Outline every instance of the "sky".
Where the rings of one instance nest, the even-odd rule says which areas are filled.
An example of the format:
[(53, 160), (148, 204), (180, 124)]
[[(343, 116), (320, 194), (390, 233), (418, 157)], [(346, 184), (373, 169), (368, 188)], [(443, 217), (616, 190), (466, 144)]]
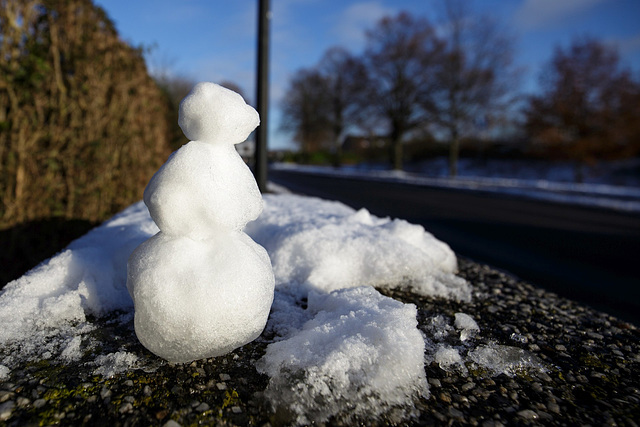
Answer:
[[(257, 0), (94, 0), (110, 16), (123, 39), (133, 45), (148, 47), (147, 60), (151, 72), (163, 72), (185, 77), (194, 81), (233, 82), (239, 86), (250, 104), (255, 101), (256, 36), (257, 28)], [(437, 21), (441, 0), (271, 0), (270, 109), (269, 132), (269, 149), (291, 148), (290, 136), (278, 130), (281, 118), (279, 106), (286, 91), (289, 78), (299, 69), (314, 66), (329, 47), (340, 45), (355, 54), (362, 52), (366, 42), (365, 33), (382, 17), (405, 11)], [(471, 4), (478, 15), (488, 15), (500, 22), (513, 37), (517, 64), (523, 70), (522, 91), (528, 93), (535, 92), (541, 69), (550, 59), (556, 46), (568, 46), (573, 38), (589, 35), (617, 46), (623, 63), (635, 71), (640, 72), (640, 0), (477, 0)]]

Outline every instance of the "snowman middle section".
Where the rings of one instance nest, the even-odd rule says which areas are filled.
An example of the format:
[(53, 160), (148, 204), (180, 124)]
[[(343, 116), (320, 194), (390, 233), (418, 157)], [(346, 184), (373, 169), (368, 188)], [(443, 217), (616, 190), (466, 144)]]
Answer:
[(173, 154), (151, 179), (144, 192), (144, 201), (148, 208), (152, 218), (161, 230), (173, 235), (188, 236), (196, 240), (209, 237), (222, 229), (241, 230), (248, 222), (257, 218), (263, 207), (262, 197), (251, 172), (231, 144), (214, 144), (198, 141), (191, 141)]

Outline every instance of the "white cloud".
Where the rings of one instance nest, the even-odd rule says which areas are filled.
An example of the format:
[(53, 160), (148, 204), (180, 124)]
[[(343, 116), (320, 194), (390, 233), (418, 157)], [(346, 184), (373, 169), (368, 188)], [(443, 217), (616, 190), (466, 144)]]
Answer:
[(341, 45), (355, 50), (361, 48), (364, 44), (366, 38), (365, 31), (373, 26), (378, 21), (385, 16), (396, 13), (393, 9), (383, 6), (380, 1), (368, 1), (353, 4), (344, 9), (336, 21), (333, 31)]
[(521, 30), (533, 30), (548, 27), (562, 22), (562, 19), (587, 10), (595, 6), (609, 0), (525, 0), (516, 12), (514, 16), (514, 22)]

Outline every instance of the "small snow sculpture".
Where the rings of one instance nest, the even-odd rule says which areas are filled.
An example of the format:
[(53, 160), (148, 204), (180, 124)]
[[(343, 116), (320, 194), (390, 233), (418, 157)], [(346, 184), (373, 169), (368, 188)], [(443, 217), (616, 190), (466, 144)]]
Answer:
[(129, 257), (127, 273), (127, 288), (135, 304), (135, 331), (141, 343), (153, 353), (171, 362), (185, 362), (222, 355), (257, 338), (266, 324), (274, 294), (274, 278), (269, 257), (266, 251), (242, 231), (245, 225), (259, 216), (263, 206), (262, 198), (253, 176), (232, 145), (243, 142), (259, 123), (259, 114), (236, 93), (213, 83), (198, 83), (180, 104), (179, 124), (184, 133), (191, 141), (174, 153), (152, 178), (144, 192), (144, 201), (160, 232), (140, 245)]

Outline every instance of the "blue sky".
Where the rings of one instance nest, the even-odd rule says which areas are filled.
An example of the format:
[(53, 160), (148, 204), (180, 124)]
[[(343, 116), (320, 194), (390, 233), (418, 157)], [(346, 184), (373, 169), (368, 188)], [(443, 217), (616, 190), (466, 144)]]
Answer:
[[(152, 48), (147, 58), (151, 70), (163, 70), (198, 81), (233, 81), (241, 87), (251, 103), (255, 97), (255, 77), (257, 0), (95, 0), (104, 9), (115, 23), (122, 38), (133, 45), (141, 45)], [(288, 78), (299, 68), (313, 66), (330, 46), (340, 45), (358, 54), (365, 44), (365, 30), (372, 27), (381, 17), (404, 10), (436, 21), (440, 0), (271, 0), (272, 13), (271, 30), (271, 90), (270, 149), (289, 147), (289, 137), (278, 130), (280, 118), (278, 107), (287, 86)], [(556, 45), (567, 46), (575, 36), (591, 35), (618, 46), (624, 64), (638, 72), (640, 68), (640, 0), (476, 0), (472, 5), (479, 14), (488, 14), (501, 22), (514, 37), (517, 63), (524, 68), (523, 91), (531, 92), (536, 90), (540, 69), (550, 58)]]

